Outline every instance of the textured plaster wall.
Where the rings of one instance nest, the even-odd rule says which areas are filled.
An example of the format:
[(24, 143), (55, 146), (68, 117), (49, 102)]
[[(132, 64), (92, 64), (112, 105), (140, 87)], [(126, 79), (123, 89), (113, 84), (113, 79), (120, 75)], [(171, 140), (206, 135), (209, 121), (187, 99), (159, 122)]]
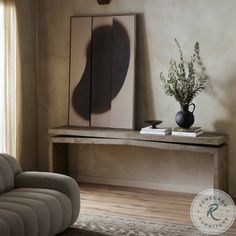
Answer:
[[(143, 125), (143, 120), (150, 118), (164, 119), (166, 125), (175, 125), (174, 118), (179, 106), (173, 98), (165, 96), (160, 86), (159, 75), (161, 71), (167, 72), (169, 59), (178, 56), (174, 38), (178, 39), (186, 56), (190, 56), (195, 42), (199, 40), (202, 57), (205, 63), (210, 79), (210, 84), (207, 91), (201, 94), (195, 99), (196, 109), (195, 113), (196, 125), (202, 126), (204, 130), (224, 132), (230, 134), (230, 158), (229, 162), (230, 170), (230, 193), (236, 197), (236, 176), (235, 172), (236, 162), (235, 156), (236, 152), (236, 109), (235, 105), (236, 101), (236, 16), (235, 11), (236, 1), (232, 0), (222, 1), (218, 0), (113, 0), (109, 6), (99, 6), (96, 0), (39, 0), (38, 5), (38, 49), (39, 53), (38, 76), (38, 87), (39, 97), (38, 101), (39, 117), (38, 129), (39, 133), (39, 163), (41, 169), (46, 170), (48, 166), (47, 157), (47, 128), (67, 124), (68, 99), (69, 59), (69, 37), (70, 31), (69, 24), (71, 16), (80, 15), (135, 13), (139, 14), (137, 22), (137, 59), (136, 82), (136, 120), (138, 128)], [(212, 173), (210, 157), (188, 153), (159, 152), (142, 148), (137, 149), (124, 147), (120, 148), (114, 147), (83, 146), (79, 149), (74, 147), (71, 150), (72, 156), (71, 173), (86, 176), (95, 176), (105, 178), (138, 180), (143, 181), (191, 186), (195, 185), (208, 186), (211, 182), (210, 176)], [(81, 158), (74, 158), (77, 154)]]
[(37, 67), (36, 56), (36, 41), (37, 43), (36, 34), (36, 14), (37, 0), (17, 0), (17, 17), (19, 29), (19, 41), (20, 67), (21, 83), (19, 86), (22, 91), (22, 95), (21, 99), (22, 103), (20, 108), (22, 115), (22, 119), (20, 125), (23, 131), (21, 137), (20, 135), (21, 141), (20, 139), (21, 144), (20, 153), (21, 158), (19, 159), (21, 166), (25, 170), (37, 170), (38, 166), (38, 128), (37, 121), (38, 117), (37, 112), (37, 86), (36, 71)]

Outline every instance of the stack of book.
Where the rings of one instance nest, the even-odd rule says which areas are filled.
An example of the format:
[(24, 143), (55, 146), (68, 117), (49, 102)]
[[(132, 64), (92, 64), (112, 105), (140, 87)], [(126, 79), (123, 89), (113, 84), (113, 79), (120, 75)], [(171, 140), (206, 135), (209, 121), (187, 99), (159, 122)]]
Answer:
[(161, 135), (166, 135), (171, 134), (171, 128), (163, 127), (152, 128), (152, 126), (147, 126), (149, 127), (145, 127), (141, 129), (140, 133), (142, 134), (146, 134)]
[(201, 127), (191, 127), (187, 129), (182, 129), (184, 128), (175, 127), (177, 128), (173, 128), (172, 131), (172, 135), (181, 136), (192, 137), (196, 137), (202, 134), (203, 134), (203, 129), (202, 131)]

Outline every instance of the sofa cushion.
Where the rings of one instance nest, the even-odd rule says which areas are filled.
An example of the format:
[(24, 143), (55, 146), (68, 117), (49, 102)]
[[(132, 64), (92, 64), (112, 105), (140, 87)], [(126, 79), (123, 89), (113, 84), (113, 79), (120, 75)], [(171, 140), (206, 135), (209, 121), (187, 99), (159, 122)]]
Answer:
[(14, 188), (14, 175), (11, 167), (7, 160), (4, 157), (0, 156), (0, 194), (10, 190)]
[[(46, 189), (28, 188), (18, 188), (4, 194), (0, 198), (0, 205), (2, 201), (3, 202), (16, 202), (31, 208), (32, 210), (38, 216), (37, 222), (39, 231), (38, 235), (43, 236), (46, 234), (46, 231), (40, 231), (40, 225), (46, 225), (49, 223), (49, 235), (53, 235), (66, 229), (70, 224), (72, 216), (72, 205), (70, 199), (64, 194), (55, 190)], [(48, 210), (49, 217), (44, 217), (43, 213), (38, 214), (38, 206), (39, 206), (38, 202), (45, 206)], [(31, 201), (31, 205), (29, 204)]]
[[(1, 210), (5, 210), (7, 211), (15, 214), (22, 219), (24, 226), (23, 225), (24, 236), (34, 236), (38, 235), (38, 229), (37, 218), (36, 214), (32, 211), (32, 209), (28, 207), (21, 204), (12, 203), (8, 202), (0, 202), (0, 208)], [(14, 227), (17, 227), (18, 223), (17, 221), (17, 225), (14, 225)], [(14, 235), (19, 235), (17, 234), (11, 234)]]
[(32, 172), (26, 171), (28, 172), (22, 172), (15, 176), (15, 187), (18, 188), (32, 188), (49, 189), (58, 191), (66, 195), (71, 201), (73, 208), (72, 214), (72, 218), (70, 224), (70, 225), (74, 223), (76, 220), (79, 214), (80, 208), (80, 197), (78, 183), (72, 178), (71, 177), (59, 174), (46, 172)]
[(17, 159), (9, 155), (4, 153), (0, 153), (0, 156), (4, 158), (7, 161), (11, 168), (14, 175), (14, 176), (20, 173), (21, 171), (22, 173), (22, 170), (17, 160), (15, 160)]
[(0, 217), (1, 221), (0, 226), (0, 235), (7, 235), (5, 236), (11, 235), (9, 236), (15, 235), (20, 236), (24, 236), (24, 223), (19, 215), (11, 211), (6, 210), (4, 209), (0, 209)]
[(75, 180), (67, 176), (53, 173), (31, 172), (22, 172), (22, 171), (16, 159), (9, 155), (0, 153), (0, 236), (53, 236), (63, 231), (73, 223), (79, 215), (80, 205), (80, 198), (78, 185)]
[(0, 203), (14, 203), (29, 207), (35, 213), (37, 217), (38, 231), (38, 235), (43, 236), (47, 236), (49, 235), (50, 227), (50, 213), (48, 208), (45, 204), (40, 201), (33, 199), (28, 199), (20, 197), (14, 196), (16, 197), (7, 196), (4, 194), (0, 196)]
[(6, 222), (4, 220), (0, 219), (0, 235), (9, 236), (10, 236), (10, 229)]

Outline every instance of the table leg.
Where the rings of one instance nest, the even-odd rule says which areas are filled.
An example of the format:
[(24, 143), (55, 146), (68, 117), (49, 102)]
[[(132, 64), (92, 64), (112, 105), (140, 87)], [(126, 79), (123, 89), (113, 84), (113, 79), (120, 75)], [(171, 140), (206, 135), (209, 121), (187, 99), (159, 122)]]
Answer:
[(218, 148), (216, 152), (213, 154), (214, 160), (214, 188), (222, 190), (226, 192), (228, 192), (228, 147), (227, 145), (223, 145), (223, 146)]
[(49, 142), (49, 171), (63, 174), (68, 174), (68, 144), (64, 143), (54, 143), (51, 139)]

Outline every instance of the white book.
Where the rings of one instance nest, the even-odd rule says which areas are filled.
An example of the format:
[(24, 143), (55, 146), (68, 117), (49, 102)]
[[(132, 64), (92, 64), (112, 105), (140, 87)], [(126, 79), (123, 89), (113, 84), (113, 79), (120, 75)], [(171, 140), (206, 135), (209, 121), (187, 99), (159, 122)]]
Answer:
[(177, 136), (193, 137), (196, 137), (204, 133), (205, 132), (201, 130), (197, 132), (182, 132), (172, 131), (172, 135)]
[(152, 128), (152, 126), (148, 126), (141, 129), (142, 130), (146, 130), (155, 132), (162, 131), (171, 130), (171, 128), (169, 127), (162, 127)]
[(164, 132), (160, 133), (162, 132), (155, 132), (157, 133), (146, 131), (142, 131), (141, 129), (140, 134), (144, 134), (157, 135), (167, 135), (172, 133), (170, 132), (168, 133)]
[(146, 127), (145, 127), (141, 129), (140, 133), (143, 134), (157, 134), (162, 135), (171, 134), (171, 128), (163, 127), (157, 128), (153, 128), (150, 126)]

